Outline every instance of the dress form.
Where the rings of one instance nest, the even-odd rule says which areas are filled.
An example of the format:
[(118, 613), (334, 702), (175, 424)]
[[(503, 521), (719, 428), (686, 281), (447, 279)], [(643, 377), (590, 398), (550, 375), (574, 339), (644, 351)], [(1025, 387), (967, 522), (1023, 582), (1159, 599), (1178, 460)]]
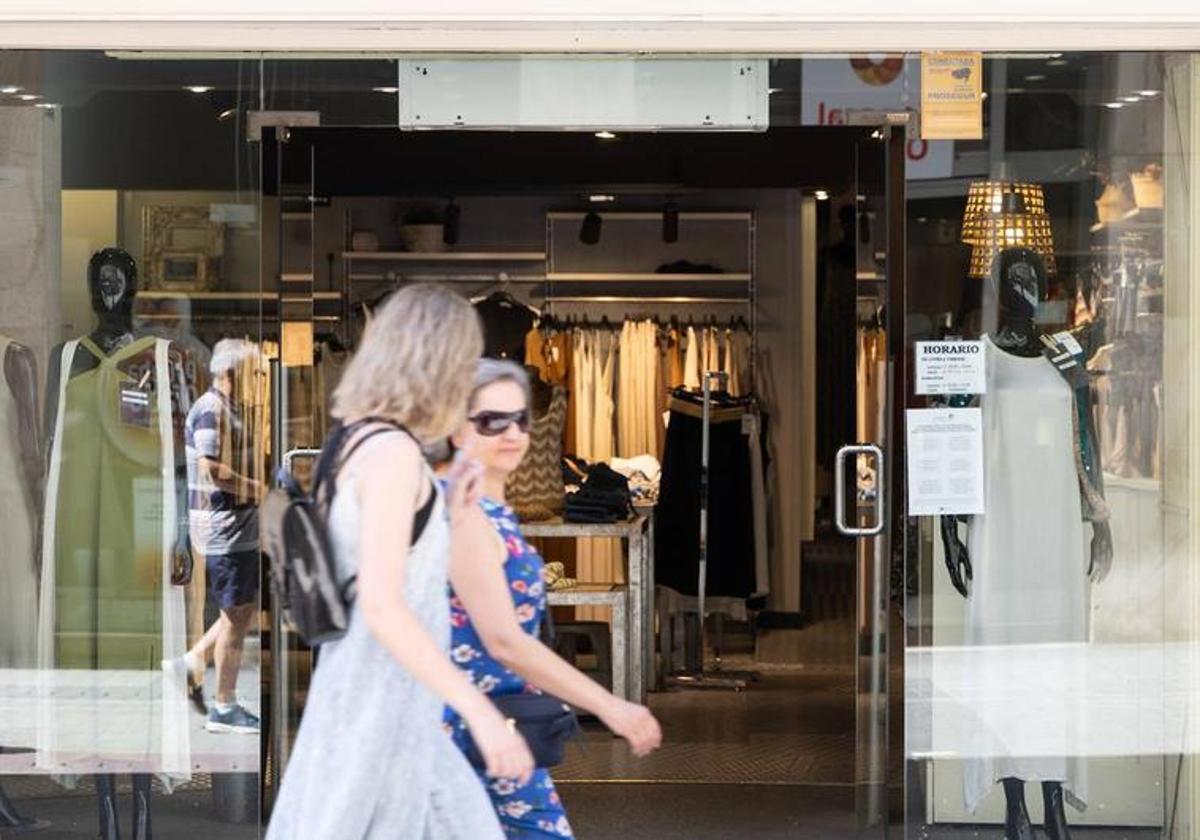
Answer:
[[(984, 289), (984, 322), (988, 337), (989, 367), (989, 392), (984, 397), (985, 442), (989, 431), (987, 400), (992, 400), (992, 422), (1019, 423), (992, 438), (992, 445), (1007, 440), (1000, 454), (1008, 453), (1007, 464), (988, 459), (988, 469), (1008, 474), (1004, 490), (985, 517), (941, 517), (940, 526), (946, 565), (953, 586), (972, 602), (968, 609), (968, 644), (1030, 644), (1039, 640), (1022, 636), (1021, 620), (1003, 618), (1022, 615), (1020, 606), (1011, 607), (1011, 592), (1023, 585), (1031, 598), (1070, 605), (1036, 614), (1025, 626), (1046, 626), (1046, 642), (1077, 640), (1086, 624), (1082, 603), (1086, 597), (1087, 571), (1097, 580), (1109, 566), (1111, 539), (1106, 522), (1079, 513), (1094, 511), (1075, 461), (1061, 459), (1077, 445), (1095, 439), (1087, 411), (1078, 411), (1074, 425), (1072, 415), (1081, 398), (1087, 406), (1086, 381), (1081, 387), (1050, 361), (1062, 346), (1042, 336), (1034, 319), (1039, 302), (1045, 299), (1048, 284), (1041, 258), (1027, 249), (1013, 248), (1000, 253), (994, 264), (989, 288)], [(1024, 778), (1042, 779), (1046, 832), (1056, 840), (1070, 838), (1064, 811), (1064, 780), (1085, 786), (1086, 773), (1079, 755), (1068, 752), (1061, 760), (1040, 762), (1016, 756), (981, 761), (974, 777), (968, 772), (968, 805), (973, 808), (973, 794), (999, 776), (1007, 801), (1006, 838), (1034, 837), (1024, 799)], [(1020, 552), (1004, 552), (1005, 540), (975, 534), (974, 528), (990, 518), (1005, 522), (1004, 500), (1023, 495), (1027, 484), (1029, 493), (1042, 492), (1064, 503), (1054, 506), (1048, 520), (1033, 515), (1013, 545), (1026, 545), (1031, 534), (1062, 536), (1060, 556), (1068, 561), (1047, 567), (1044, 574), (1020, 566)], [(1017, 457), (1024, 439), (1048, 422), (1053, 428), (1059, 471), (1052, 474), (1052, 489), (1048, 490), (1044, 463), (1035, 471), (1026, 458)], [(1048, 390), (1058, 394), (1057, 413), (1041, 413)], [(970, 548), (959, 536), (957, 526), (961, 520), (973, 524)], [(1090, 519), (1093, 532), (1089, 553), (1082, 545), (1083, 519)], [(992, 375), (1008, 387), (1007, 396), (992, 392)], [(1091, 557), (1091, 567), (1070, 565), (1075, 554)], [(983, 626), (972, 629), (970, 616), (982, 617)], [(1008, 527), (1020, 531), (1026, 520), (1020, 517)], [(1028, 399), (1024, 416), (1012, 409)], [(1004, 578), (1017, 574), (1006, 590)], [(977, 712), (987, 718), (986, 702)], [(1028, 479), (1021, 479), (1020, 470), (1029, 469)], [(1034, 389), (1021, 391), (1021, 380)], [(1047, 344), (1055, 345), (1055, 352), (1047, 352)], [(1077, 791), (1068, 785), (1066, 797)], [(978, 563), (989, 564), (981, 574)], [(988, 550), (972, 556), (986, 545)]]
[[(74, 428), (69, 422), (65, 427), (60, 413), (68, 413), (73, 409), (70, 401), (60, 404), (60, 400), (69, 393), (68, 384), (77, 389), (87, 376), (118, 376), (122, 382), (143, 390), (147, 402), (164, 388), (171, 392), (176, 376), (161, 374), (179, 364), (178, 356), (165, 341), (158, 341), (136, 335), (133, 324), (133, 308), (137, 290), (137, 275), (135, 262), (124, 250), (107, 248), (93, 255), (88, 267), (88, 286), (93, 310), (97, 318), (97, 326), (85, 339), (57, 348), (51, 356), (48, 375), (45, 419), (50, 488), (47, 495), (47, 510), (58, 509), (57, 484), (61, 461), (56, 461), (54, 453), (65, 448), (75, 451), (65, 429)], [(115, 774), (107, 773), (94, 777), (98, 800), (99, 836), (104, 840), (120, 840)], [(132, 824), (134, 840), (151, 840), (150, 802), (150, 774), (136, 771), (133, 775)], [(170, 584), (176, 587), (185, 583), (190, 571), (190, 556), (186, 551), (186, 529), (178, 528), (174, 556), (159, 554), (161, 561), (170, 565)], [(113, 644), (116, 637), (100, 629), (91, 637), (94, 648), (92, 669), (113, 668), (112, 664), (100, 665), (101, 658), (113, 656), (108, 652), (100, 652), (99, 646)], [(95, 438), (102, 441), (115, 433), (102, 411), (73, 423), (95, 423)], [(98, 573), (108, 574), (112, 557), (129, 557), (124, 552), (106, 553), (105, 544), (97, 544), (95, 550)], [(157, 416), (170, 424), (173, 400), (163, 393)], [(166, 482), (168, 490), (154, 492), (175, 492), (175, 486), (169, 483), (173, 468), (159, 481), (159, 467), (154, 467), (151, 472), (160, 487)], [(73, 641), (67, 667), (89, 667), (78, 664), (80, 643)], [(57, 649), (59, 637), (52, 617), (47, 620), (51, 629), (45, 644)], [(98, 489), (102, 497), (122, 480), (118, 477)], [(63, 533), (47, 527), (46, 540), (63, 540)], [(161, 706), (165, 708), (176, 701), (165, 692)], [(46, 542), (47, 557), (53, 559), (54, 542)], [(127, 388), (122, 383), (120, 398), (123, 412)], [(145, 420), (146, 434), (150, 434), (151, 422), (148, 414)], [(51, 652), (46, 655), (55, 664), (57, 653)], [(53, 586), (53, 580), (45, 579), (42, 587)], [(135, 368), (146, 373), (129, 376)], [(165, 440), (173, 437), (169, 433), (156, 439)], [(54, 435), (62, 433), (64, 438), (57, 442)], [(74, 488), (68, 483), (64, 492), (69, 493)], [(126, 483), (122, 491), (129, 492), (130, 488)], [(110, 522), (109, 518), (101, 517), (100, 522)], [(80, 439), (76, 430), (74, 440), (78, 443)], [(122, 604), (118, 601), (96, 603)], [(97, 394), (110, 393), (102, 388)], [(127, 422), (123, 414), (119, 423)], [(162, 672), (147, 670), (147, 674)], [(130, 346), (139, 341), (139, 347)], [(163, 626), (169, 626), (163, 617)]]

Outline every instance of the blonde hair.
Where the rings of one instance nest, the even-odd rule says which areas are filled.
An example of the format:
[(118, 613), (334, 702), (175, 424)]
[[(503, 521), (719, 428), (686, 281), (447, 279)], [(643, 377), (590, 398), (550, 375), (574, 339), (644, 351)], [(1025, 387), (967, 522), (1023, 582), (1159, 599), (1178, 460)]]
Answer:
[(365, 330), (360, 346), (347, 366), (333, 396), (332, 414), (341, 420), (383, 415), (400, 423), (421, 440), (427, 441), (448, 435), (463, 421), (476, 363), (484, 348), (479, 317), (466, 299), (443, 287), (430, 284), (413, 284), (391, 295), (375, 312)]

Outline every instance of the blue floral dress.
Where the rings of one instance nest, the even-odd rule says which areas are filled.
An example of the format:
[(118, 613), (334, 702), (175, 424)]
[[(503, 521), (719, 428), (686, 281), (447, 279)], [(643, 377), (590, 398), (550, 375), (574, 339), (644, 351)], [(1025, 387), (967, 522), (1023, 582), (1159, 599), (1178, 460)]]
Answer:
[[(480, 776), (496, 808), (505, 834), (511, 838), (572, 838), (573, 834), (558, 793), (547, 769), (537, 769), (527, 785), (519, 786), (512, 780), (487, 778), (481, 771)], [(542, 573), (544, 560), (522, 537), (514, 512), (507, 506), (485, 499), (480, 504), (503, 541), (507, 551), (505, 570), (518, 620), (529, 635), (538, 635), (547, 601)], [(461, 602), (451, 589), (451, 656), (454, 663), (468, 674), (473, 684), (490, 697), (538, 691), (522, 678), (506, 668), (489, 655)], [(464, 749), (470, 740), (466, 725), (456, 713), (447, 708), (444, 721), (458, 746)]]

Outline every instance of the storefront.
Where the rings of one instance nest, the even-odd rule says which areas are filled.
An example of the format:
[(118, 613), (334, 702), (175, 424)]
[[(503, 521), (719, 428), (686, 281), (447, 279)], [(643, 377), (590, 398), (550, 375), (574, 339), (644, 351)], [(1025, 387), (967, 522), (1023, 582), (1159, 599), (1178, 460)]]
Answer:
[[(519, 357), (538, 374), (539, 461), (655, 458), (633, 470), (637, 517), (606, 530), (562, 520), (562, 479), (510, 500), (567, 580), (552, 593), (568, 656), (618, 693), (650, 704), (668, 732), (662, 751), (640, 762), (597, 727), (554, 774), (578, 836), (1000, 837), (1028, 812), (1050, 837), (1060, 813), (1076, 836), (1199, 837), (1200, 537), (1192, 511), (1200, 501), (1200, 176), (1200, 22), (1168, 11), (1068, 17), (1033, 8), (982, 18), (934, 6), (822, 20), (759, 3), (734, 16), (632, 7), (547, 16), (537, 9), (401, 15), (375, 7), (256, 16), (216, 4), (202, 17), (167, 9), (105, 22), (71, 10), (0, 13), (0, 329), (5, 369), (0, 457), (0, 836), (85, 837), (118, 825), (125, 836), (158, 837), (253, 837), (263, 830), (314, 667), (265, 586), (224, 687), (212, 666), (192, 699), (182, 655), (200, 644), (223, 604), (194, 537), (213, 521), (196, 513), (194, 407), (218, 380), (241, 417), (223, 500), (244, 519), (279, 466), (304, 477), (330, 423), (329, 396), (374, 304), (406, 282), (449, 284), (481, 308), (491, 353)], [(921, 75), (951, 49), (981, 78), (978, 133), (943, 139)], [(206, 725), (216, 692), (262, 719), (261, 736)], [(716, 391), (706, 457), (690, 422), (708, 381)], [(703, 605), (697, 599), (701, 550), (709, 563)]]

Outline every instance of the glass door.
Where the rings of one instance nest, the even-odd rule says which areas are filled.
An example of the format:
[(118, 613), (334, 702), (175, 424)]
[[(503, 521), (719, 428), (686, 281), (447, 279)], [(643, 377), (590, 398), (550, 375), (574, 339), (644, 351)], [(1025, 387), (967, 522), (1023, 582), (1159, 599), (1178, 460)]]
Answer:
[(903, 281), (896, 273), (903, 264), (903, 216), (893, 208), (903, 207), (904, 183), (903, 177), (904, 129), (880, 128), (856, 143), (854, 226), (856, 240), (855, 303), (856, 387), (856, 442), (841, 447), (836, 459), (835, 519), (840, 533), (856, 540), (856, 644), (855, 795), (858, 833), (865, 837), (884, 837), (889, 815), (889, 707), (891, 674), (890, 651), (890, 575), (895, 487), (892, 385), (894, 370), (888, 314), (897, 311), (892, 297)]
[[(264, 262), (278, 279), (274, 304), (278, 310), (278, 351), (272, 365), (272, 460), (274, 472), (287, 471), (306, 485), (325, 432), (325, 402), (319, 374), (317, 341), (324, 331), (336, 332), (340, 319), (341, 295), (328, 290), (329, 278), (320, 274), (316, 252), (319, 208), (329, 204), (317, 195), (314, 141), (293, 128), (279, 127), (264, 135)], [(269, 773), (264, 799), (269, 804), (278, 788), (303, 711), (303, 701), (314, 663), (314, 653), (287, 625), (273, 589), (269, 594), (269, 668), (263, 675)]]

